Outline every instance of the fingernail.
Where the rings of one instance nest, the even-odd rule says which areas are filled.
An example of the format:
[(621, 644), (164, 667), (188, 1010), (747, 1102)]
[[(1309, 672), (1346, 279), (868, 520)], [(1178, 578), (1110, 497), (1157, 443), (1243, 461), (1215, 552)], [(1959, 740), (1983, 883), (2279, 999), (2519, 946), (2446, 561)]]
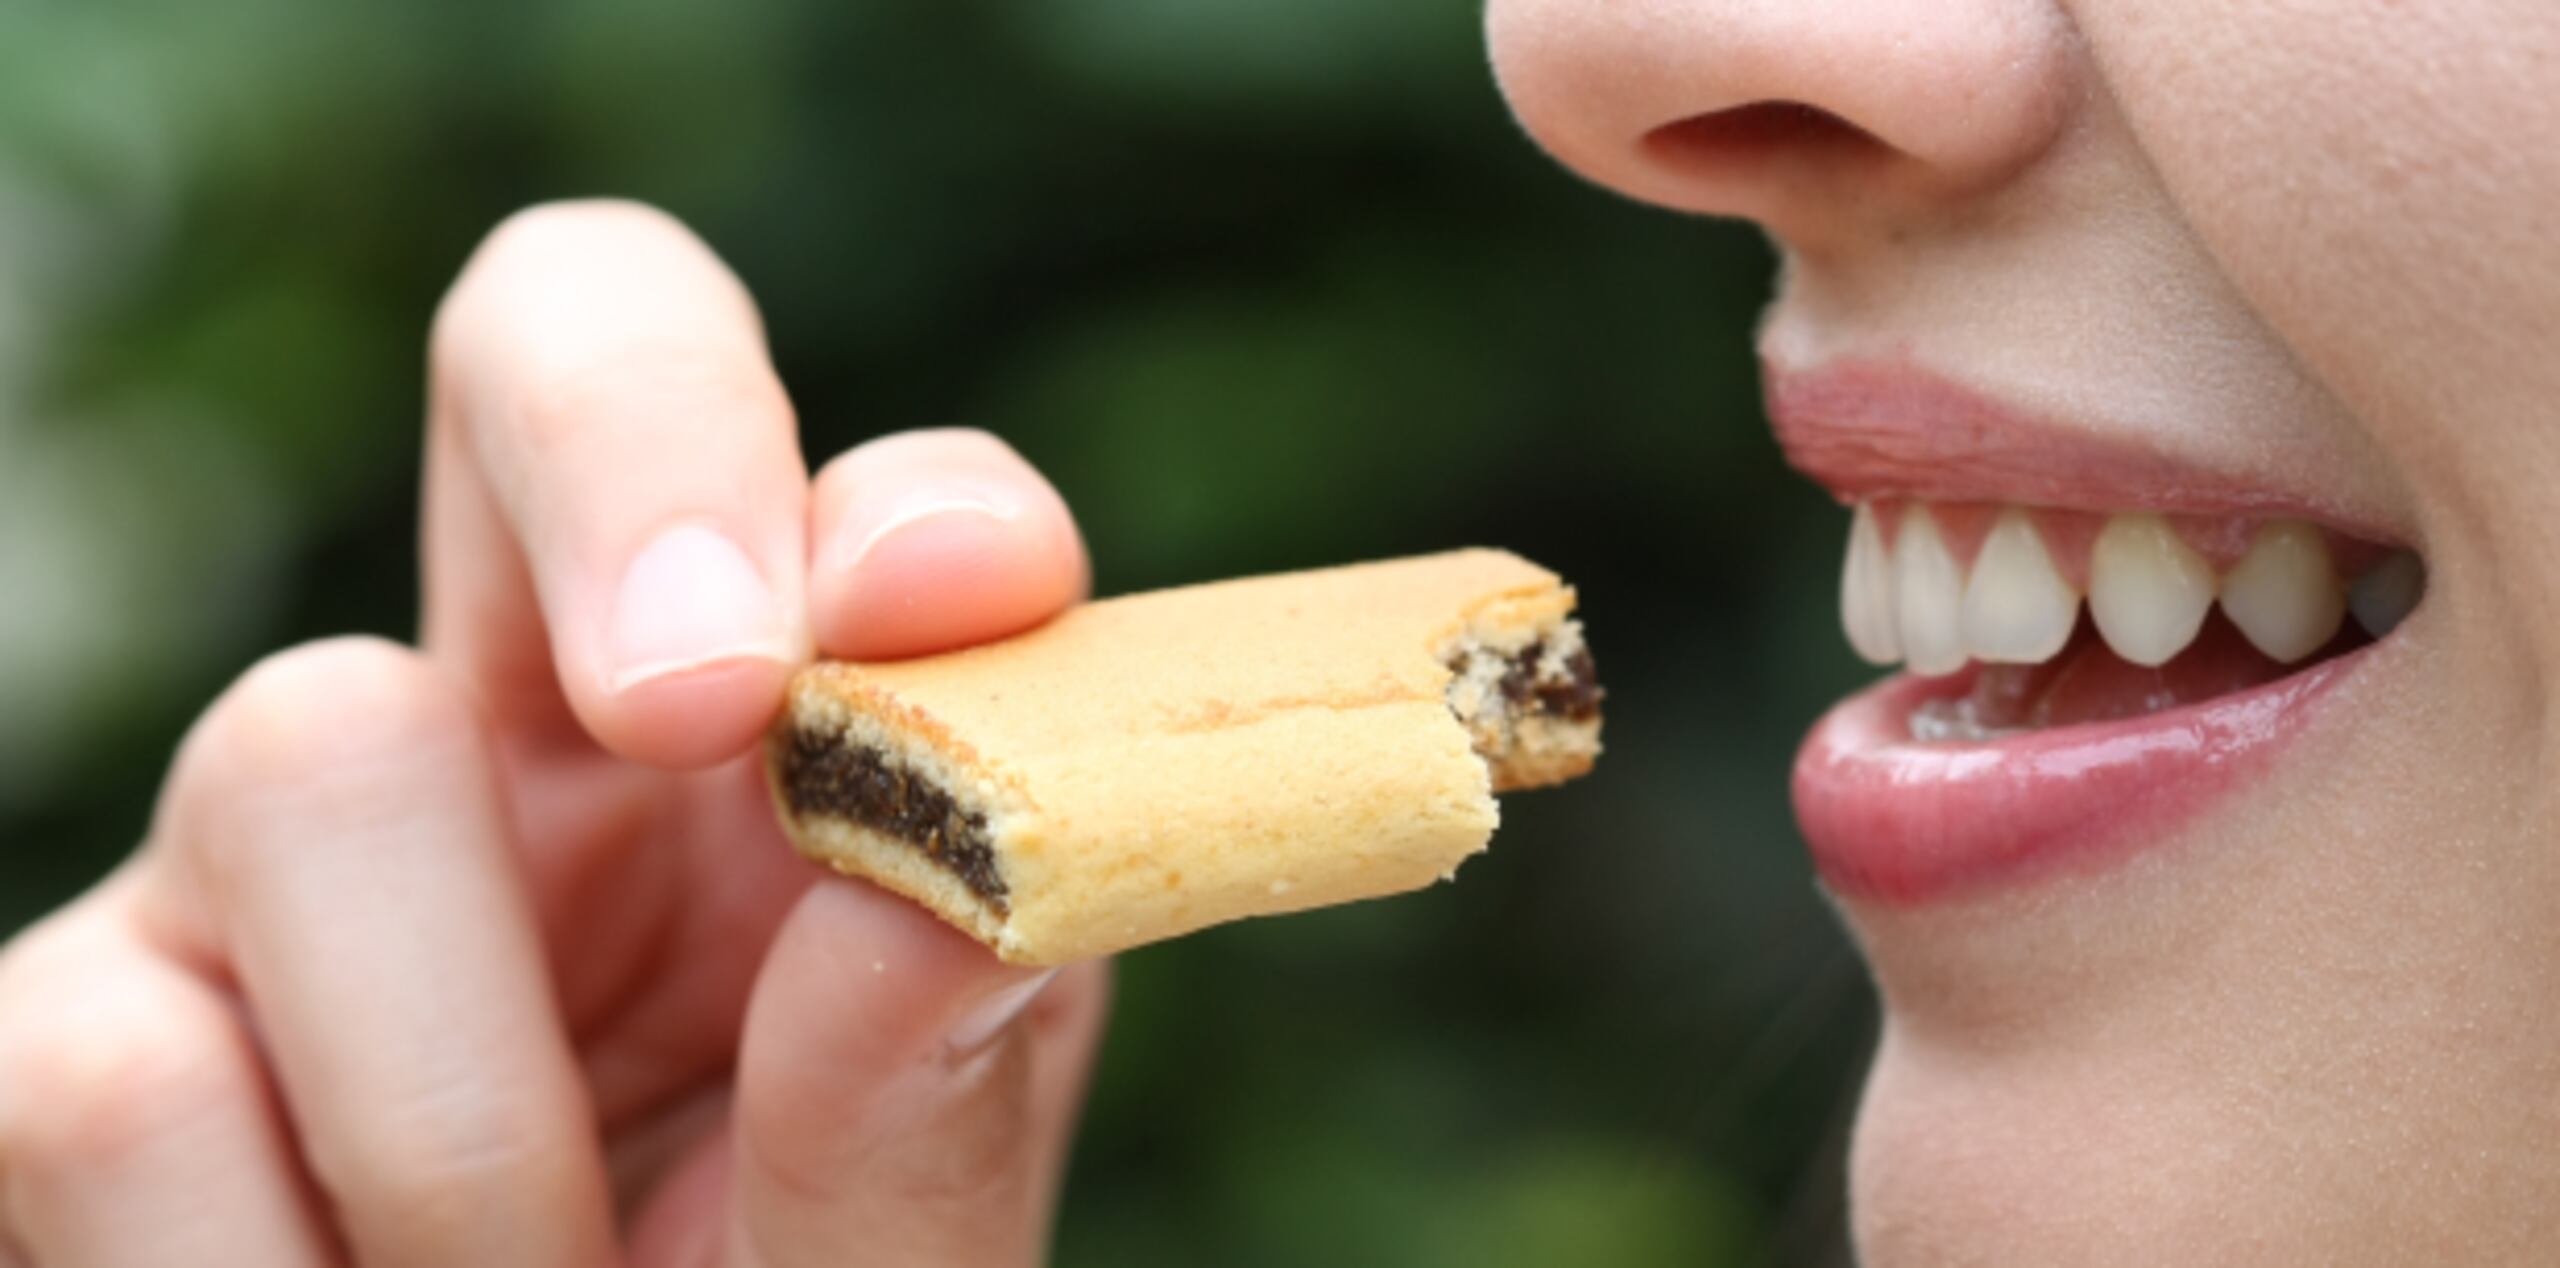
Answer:
[(991, 1045), (1056, 976), (1057, 970), (1052, 968), (1032, 978), (1001, 989), (971, 1009), (952, 1027), (947, 1037), (948, 1048), (955, 1057), (971, 1055)]
[(707, 525), (689, 523), (667, 528), (640, 550), (627, 566), (614, 601), (608, 640), (609, 686), (616, 693), (653, 679), (726, 660), (753, 658), (784, 662), (795, 658), (780, 601), (755, 564), (733, 540)]
[(1020, 516), (1021, 508), (1011, 498), (971, 491), (921, 490), (870, 515), (862, 515), (847, 524), (838, 537), (837, 570), (851, 574), (887, 540), (925, 521), (946, 516), (966, 516), (1008, 524)]

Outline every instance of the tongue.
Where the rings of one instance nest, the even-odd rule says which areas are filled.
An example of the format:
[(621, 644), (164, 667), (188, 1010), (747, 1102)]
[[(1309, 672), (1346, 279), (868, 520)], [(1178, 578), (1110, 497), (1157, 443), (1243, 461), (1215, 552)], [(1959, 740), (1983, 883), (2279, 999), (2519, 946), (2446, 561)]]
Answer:
[(2107, 647), (2085, 615), (2064, 651), (2040, 665), (1984, 665), (1965, 696), (1928, 702), (1913, 716), (1913, 733), (1920, 738), (1948, 738), (2121, 719), (2193, 703), (2270, 682), (2364, 641), (2352, 622), (2313, 660), (2285, 665), (2258, 652), (2215, 608), (2192, 644), (2164, 666), (2146, 668), (2124, 660)]

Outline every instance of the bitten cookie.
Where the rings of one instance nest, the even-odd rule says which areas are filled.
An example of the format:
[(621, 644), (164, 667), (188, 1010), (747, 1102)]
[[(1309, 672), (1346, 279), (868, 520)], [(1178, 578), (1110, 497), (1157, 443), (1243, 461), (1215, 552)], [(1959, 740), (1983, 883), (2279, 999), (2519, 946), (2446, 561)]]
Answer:
[(1484, 847), (1499, 819), (1494, 792), (1561, 782), (1589, 769), (1599, 751), (1600, 693), (1568, 588), (1553, 574), (1507, 552), (1480, 550), (1201, 585), (1088, 603), (1009, 641), (922, 659), (873, 664), (823, 663), (798, 674), (767, 748), (768, 774), (784, 825), (802, 853), (917, 900), (1014, 963), (1048, 965), (1094, 957), (1243, 917), (1311, 908), (1423, 887)]

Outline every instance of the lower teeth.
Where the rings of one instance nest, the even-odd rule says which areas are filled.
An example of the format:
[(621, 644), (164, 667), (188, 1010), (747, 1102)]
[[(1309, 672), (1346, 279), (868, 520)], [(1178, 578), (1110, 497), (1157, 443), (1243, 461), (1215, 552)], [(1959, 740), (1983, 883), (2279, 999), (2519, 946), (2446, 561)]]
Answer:
[(2036, 665), (1979, 665), (1954, 694), (1942, 694), (1915, 704), (1904, 721), (1911, 740), (1921, 743), (1982, 743), (2049, 728), (2141, 717), (2265, 684), (2372, 641), (2359, 631), (2344, 630), (2316, 654), (2292, 665), (2278, 662), (2258, 652), (2222, 614), (2211, 613), (2188, 649), (2162, 666), (2148, 667), (2128, 663), (2109, 648), (2084, 616), (2062, 654)]
[(1970, 696), (1951, 699), (1936, 699), (1923, 702), (1910, 713), (1907, 726), (1912, 739), (1922, 743), (1963, 742), (1984, 742), (2022, 734), (2033, 728), (1989, 725), (1981, 719), (1979, 706)]

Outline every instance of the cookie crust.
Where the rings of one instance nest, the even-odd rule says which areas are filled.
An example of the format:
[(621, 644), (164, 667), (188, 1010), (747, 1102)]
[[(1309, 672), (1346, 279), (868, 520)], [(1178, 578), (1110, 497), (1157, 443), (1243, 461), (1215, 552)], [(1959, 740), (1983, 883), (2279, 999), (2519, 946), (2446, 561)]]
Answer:
[(1554, 574), (1500, 550), (1471, 551), (1196, 586), (1088, 603), (1005, 643), (897, 663), (816, 665), (798, 675), (767, 747), (767, 768), (785, 830), (804, 854), (913, 898), (1017, 964), (1054, 964), (1089, 958), (1229, 920), (1403, 892), (1443, 878), (1487, 843), (1500, 815), (1493, 793), (1559, 782), (1587, 771), (1599, 752), (1601, 687), (1572, 610), (1576, 597)]

